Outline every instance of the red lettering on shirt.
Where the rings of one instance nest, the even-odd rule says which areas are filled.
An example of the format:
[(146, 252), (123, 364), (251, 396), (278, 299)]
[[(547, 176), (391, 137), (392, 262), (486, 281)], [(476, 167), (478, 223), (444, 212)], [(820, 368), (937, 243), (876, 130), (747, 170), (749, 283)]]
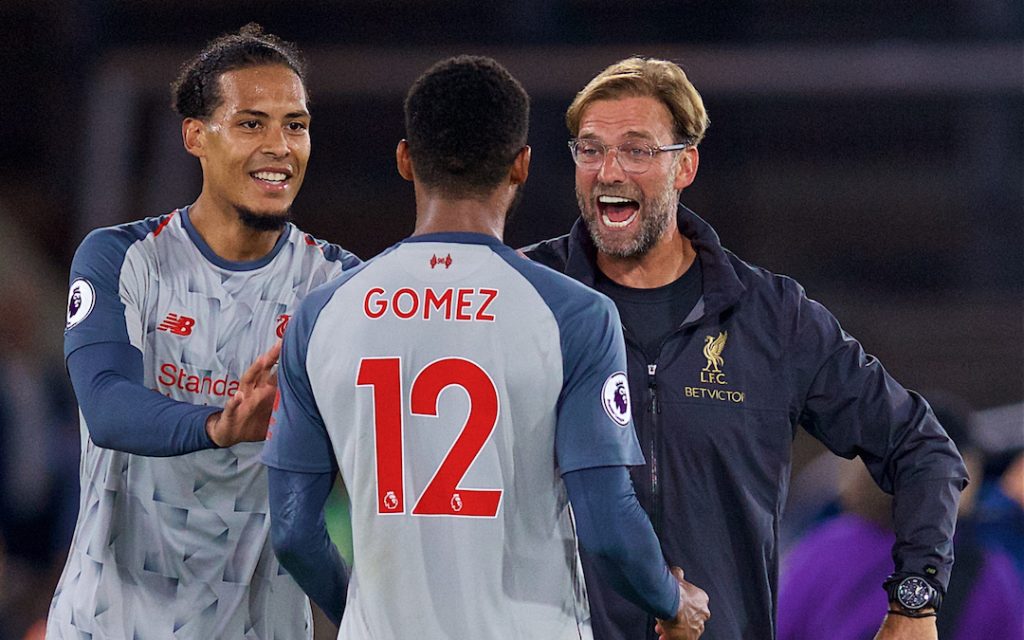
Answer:
[(162, 363), (159, 368), (160, 374), (157, 379), (158, 384), (163, 387), (184, 391), (192, 394), (219, 397), (233, 397), (240, 386), (240, 382), (225, 375), (215, 377), (211, 374), (191, 372), (172, 363)]
[(480, 306), (475, 317), (475, 320), (492, 322), (495, 320), (495, 316), (491, 314), (487, 314), (486, 311), (489, 306), (498, 295), (499, 291), (495, 289), (479, 289), (481, 295), (487, 296)]
[(191, 334), (192, 330), (196, 323), (195, 319), (190, 317), (173, 313), (169, 313), (157, 328), (160, 331), (166, 331), (181, 336), (187, 336)]
[(488, 288), (455, 288), (437, 289), (426, 286), (422, 291), (408, 287), (403, 287), (390, 294), (383, 287), (372, 287), (364, 296), (363, 310), (366, 317), (372, 319), (379, 319), (390, 313), (400, 319), (407, 320), (415, 318), (424, 320), (467, 321), (494, 322), (497, 317), (487, 310), (499, 294), (499, 290)]

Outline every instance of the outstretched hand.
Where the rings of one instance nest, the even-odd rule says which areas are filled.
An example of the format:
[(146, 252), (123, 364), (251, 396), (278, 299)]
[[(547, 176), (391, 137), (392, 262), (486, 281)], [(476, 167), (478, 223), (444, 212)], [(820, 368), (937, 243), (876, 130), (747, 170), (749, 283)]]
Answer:
[(705, 622), (710, 618), (709, 601), (708, 595), (703, 590), (684, 579), (684, 571), (678, 567), (672, 567), (671, 572), (678, 582), (680, 587), (679, 596), (679, 607), (676, 617), (671, 620), (658, 620), (655, 629), (659, 634), (659, 640), (695, 640), (700, 637), (704, 630)]
[(241, 442), (253, 442), (265, 440), (277, 390), (277, 377), (275, 368), (281, 351), (280, 339), (265, 353), (258, 357), (241, 378), (238, 388), (233, 396), (229, 398), (222, 411), (211, 415), (207, 420), (206, 429), (211, 440), (219, 447), (228, 447)]

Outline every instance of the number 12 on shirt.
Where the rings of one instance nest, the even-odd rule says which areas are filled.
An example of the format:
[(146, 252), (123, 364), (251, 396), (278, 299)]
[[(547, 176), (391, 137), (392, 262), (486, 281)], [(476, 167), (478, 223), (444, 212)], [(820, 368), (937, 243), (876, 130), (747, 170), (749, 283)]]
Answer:
[[(502, 494), (502, 490), (462, 489), (458, 485), (492, 433), (497, 422), (499, 402), (495, 384), (486, 371), (472, 361), (452, 357), (434, 361), (419, 372), (412, 383), (409, 408), (412, 415), (437, 417), (439, 396), (448, 386), (459, 386), (468, 393), (470, 409), (464, 425), (447, 454), (413, 508), (412, 515), (495, 517)], [(372, 387), (373, 395), (377, 490), (377, 508), (379, 514), (405, 514), (402, 379), (399, 357), (361, 358), (356, 385)]]

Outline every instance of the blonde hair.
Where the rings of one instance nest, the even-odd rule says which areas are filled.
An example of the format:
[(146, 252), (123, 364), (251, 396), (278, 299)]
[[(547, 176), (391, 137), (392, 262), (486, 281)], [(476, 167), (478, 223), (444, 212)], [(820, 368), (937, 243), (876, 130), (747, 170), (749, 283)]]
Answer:
[(653, 97), (665, 105), (673, 118), (675, 133), (684, 141), (697, 145), (703, 138), (709, 122), (702, 98), (681, 68), (673, 62), (654, 58), (632, 57), (613, 64), (605, 69), (588, 83), (575, 97), (566, 114), (566, 123), (572, 136), (578, 135), (581, 117), (586, 108), (596, 101), (629, 97)]

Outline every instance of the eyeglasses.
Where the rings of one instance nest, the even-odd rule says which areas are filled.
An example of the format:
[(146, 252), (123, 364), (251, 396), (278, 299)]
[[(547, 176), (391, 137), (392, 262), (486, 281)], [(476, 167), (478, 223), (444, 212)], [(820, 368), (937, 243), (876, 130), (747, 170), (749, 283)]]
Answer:
[(595, 170), (602, 166), (608, 153), (614, 149), (616, 157), (622, 170), (628, 173), (638, 174), (646, 172), (651, 166), (658, 153), (682, 150), (692, 145), (689, 141), (681, 143), (659, 146), (655, 146), (637, 141), (629, 141), (616, 145), (606, 145), (596, 140), (576, 138), (568, 142), (572, 157), (577, 166), (584, 169)]

